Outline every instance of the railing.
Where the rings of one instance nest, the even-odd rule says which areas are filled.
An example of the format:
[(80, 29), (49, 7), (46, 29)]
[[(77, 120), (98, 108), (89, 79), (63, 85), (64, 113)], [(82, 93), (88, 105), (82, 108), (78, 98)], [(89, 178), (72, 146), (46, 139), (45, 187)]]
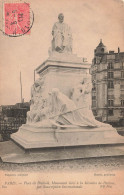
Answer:
[(10, 135), (13, 133), (14, 133), (18, 130), (21, 125), (26, 123), (26, 119), (24, 118), (19, 118), (15, 119), (11, 121), (0, 120), (0, 131), (1, 137), (2, 137), (0, 141), (5, 141), (10, 139)]

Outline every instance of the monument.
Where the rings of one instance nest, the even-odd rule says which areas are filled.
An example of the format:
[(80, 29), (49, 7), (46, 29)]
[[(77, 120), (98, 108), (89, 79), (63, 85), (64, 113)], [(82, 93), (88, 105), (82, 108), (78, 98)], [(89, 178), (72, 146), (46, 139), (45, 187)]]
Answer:
[[(92, 113), (91, 106), (91, 91), (92, 87), (91, 82), (91, 78), (89, 72), (90, 64), (83, 62), (83, 60), (72, 53), (72, 36), (70, 27), (64, 23), (64, 15), (60, 13), (58, 17), (59, 21), (54, 24), (52, 31), (53, 38), (51, 44), (51, 50), (48, 59), (35, 69), (38, 75), (39, 73), (39, 79), (35, 81), (31, 88), (31, 103), (30, 110), (27, 114), (27, 122), (19, 128), (18, 132), (11, 135), (11, 139), (25, 150), (40, 149), (43, 151), (44, 147), (53, 152), (51, 157), (47, 157), (47, 160), (52, 159), (52, 160), (63, 159), (79, 158), (95, 156), (108, 156), (113, 154), (110, 152), (106, 151), (99, 153), (98, 146), (101, 145), (101, 147), (107, 146), (111, 147), (116, 144), (124, 144), (124, 138), (116, 133), (118, 132), (111, 125), (102, 123), (96, 120), (95, 119)], [(66, 152), (56, 157), (55, 153), (63, 148), (66, 148)], [(71, 153), (76, 147), (80, 147), (81, 151), (76, 155)], [(90, 146), (90, 152), (85, 149)], [(121, 155), (119, 154), (116, 147), (116, 155)], [(70, 146), (72, 150), (69, 156)], [(42, 156), (39, 161), (43, 161)], [(68, 151), (68, 155), (64, 154)], [(32, 163), (35, 160), (31, 160)], [(98, 151), (96, 155), (96, 150)]]

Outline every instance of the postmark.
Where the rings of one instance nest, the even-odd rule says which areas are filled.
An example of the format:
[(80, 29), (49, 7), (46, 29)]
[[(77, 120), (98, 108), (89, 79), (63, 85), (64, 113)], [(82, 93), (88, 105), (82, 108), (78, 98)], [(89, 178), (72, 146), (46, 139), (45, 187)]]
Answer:
[(4, 3), (3, 8), (3, 15), (4, 13), (3, 22), (3, 30), (2, 30), (5, 35), (12, 37), (16, 37), (31, 33), (31, 29), (33, 25), (34, 19), (34, 14), (30, 7), (30, 4), (28, 3), (22, 2), (20, 3)]

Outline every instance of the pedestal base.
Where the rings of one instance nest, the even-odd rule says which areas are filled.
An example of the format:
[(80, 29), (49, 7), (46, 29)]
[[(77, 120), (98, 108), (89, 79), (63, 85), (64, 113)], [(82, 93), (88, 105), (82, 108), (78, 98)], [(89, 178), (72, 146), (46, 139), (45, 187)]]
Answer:
[(118, 156), (124, 156), (124, 144), (120, 144), (102, 145), (95, 145), (83, 146), (63, 147), (46, 148), (38, 149), (25, 150), (21, 148), (13, 142), (11, 141), (7, 141), (9, 142), (1, 142), (0, 145), (1, 150), (0, 152), (0, 156), (3, 162), (12, 163), (21, 163), (19, 164), (28, 163), (42, 162), (49, 161), (68, 160), (79, 159), (94, 158)]
[(18, 132), (11, 135), (11, 138), (25, 149), (40, 148), (48, 148), (52, 147), (79, 146), (91, 145), (104, 144), (114, 144), (123, 143), (124, 145), (124, 137), (120, 136), (115, 129), (110, 126), (106, 127), (92, 128), (87, 127), (79, 128), (74, 128), (59, 129), (35, 127), (35, 126), (25, 124), (27, 125), (23, 125), (20, 127)]

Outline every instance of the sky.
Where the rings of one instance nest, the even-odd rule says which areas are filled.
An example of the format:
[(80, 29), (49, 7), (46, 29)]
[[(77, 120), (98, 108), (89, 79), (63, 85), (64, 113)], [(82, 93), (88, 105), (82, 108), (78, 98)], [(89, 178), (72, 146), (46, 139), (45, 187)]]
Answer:
[[(26, 34), (22, 36), (18, 37), (13, 37), (5, 36), (0, 30), (0, 105), (5, 105), (14, 104), (20, 101), (20, 82), (19, 78), (21, 70), (22, 77), (23, 97), (25, 101), (30, 101), (30, 90), (33, 83), (34, 77), (34, 70), (48, 58), (48, 50), (51, 45), (52, 36), (51, 32), (53, 24), (57, 21), (58, 16), (59, 12), (64, 14), (64, 22), (68, 24), (71, 27), (73, 39), (73, 53), (83, 58), (87, 58), (87, 59), (90, 64), (94, 55), (94, 50), (99, 43), (101, 38), (108, 50), (114, 50), (116, 53), (119, 46), (120, 47), (120, 51), (124, 53), (124, 2), (117, 0), (64, 0), (60, 1), (56, 0), (28, 0), (31, 8), (34, 14), (34, 22), (30, 34)], [(2, 1), (0, 5), (1, 10), (0, 15), (0, 29), (2, 29), (3, 20), (2, 17)], [(38, 74), (36, 77), (38, 78)]]

